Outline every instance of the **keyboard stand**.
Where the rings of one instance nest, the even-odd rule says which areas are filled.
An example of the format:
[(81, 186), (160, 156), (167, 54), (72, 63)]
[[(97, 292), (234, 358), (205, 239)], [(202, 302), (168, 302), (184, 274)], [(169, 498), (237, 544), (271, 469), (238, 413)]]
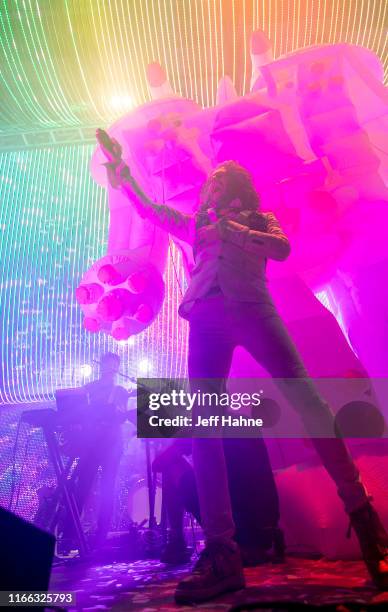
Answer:
[[(32, 410), (23, 412), (21, 416), (22, 420), (36, 427), (42, 428), (49, 455), (57, 478), (57, 487), (54, 495), (58, 495), (58, 502), (62, 495), (64, 506), (73, 525), (79, 545), (79, 551), (80, 557), (85, 557), (89, 552), (89, 548), (82, 527), (80, 519), (80, 515), (72, 488), (71, 483), (71, 478), (68, 477), (72, 461), (65, 467), (58, 442), (57, 438), (58, 418), (58, 413), (52, 409), (43, 409), (39, 410)], [(58, 512), (56, 512), (53, 518), (50, 522), (50, 531), (53, 532), (58, 520)]]

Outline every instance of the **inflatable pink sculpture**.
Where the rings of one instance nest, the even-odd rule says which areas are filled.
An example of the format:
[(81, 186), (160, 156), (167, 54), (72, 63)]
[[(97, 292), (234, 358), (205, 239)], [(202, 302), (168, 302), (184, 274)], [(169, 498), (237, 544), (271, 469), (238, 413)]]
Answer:
[[(387, 123), (387, 94), (382, 84), (382, 67), (375, 55), (367, 49), (345, 44), (329, 45), (307, 48), (273, 61), (270, 42), (262, 32), (255, 32), (251, 44), (252, 74), (250, 94), (238, 98), (230, 78), (224, 77), (219, 84), (216, 107), (202, 109), (194, 102), (174, 94), (159, 64), (148, 66), (148, 79), (153, 100), (117, 121), (108, 132), (123, 145), (123, 156), (136, 179), (150, 198), (189, 213), (195, 212), (200, 187), (211, 168), (226, 159), (235, 159), (251, 172), (260, 195), (263, 209), (273, 210), (289, 234), (294, 249), (288, 263), (269, 265), (268, 274), (275, 300), (287, 324), (294, 325), (320, 309), (312, 292), (327, 290), (335, 303), (352, 347), (371, 375), (384, 376), (388, 371), (388, 291), (385, 281), (388, 271), (388, 245), (385, 237), (388, 228), (387, 161), (383, 154)], [(153, 321), (162, 303), (164, 270), (169, 237), (140, 218), (120, 192), (108, 186), (102, 151), (97, 149), (90, 164), (94, 180), (107, 188), (110, 219), (108, 254), (85, 274), (77, 291), (77, 298), (85, 314), (84, 325), (91, 331), (101, 330), (123, 339), (140, 332)], [(181, 243), (188, 274), (192, 261), (191, 249)], [(340, 369), (354, 368), (350, 357), (342, 363)], [(322, 306), (320, 313), (327, 320), (327, 312)], [(329, 330), (325, 340), (330, 343), (332, 336)], [(284, 292), (284, 286), (292, 287), (292, 291)]]

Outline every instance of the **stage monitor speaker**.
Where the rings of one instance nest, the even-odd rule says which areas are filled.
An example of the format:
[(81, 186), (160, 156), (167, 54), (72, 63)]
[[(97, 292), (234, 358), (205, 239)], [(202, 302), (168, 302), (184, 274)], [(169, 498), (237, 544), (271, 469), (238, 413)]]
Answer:
[(2, 508), (0, 508), (0, 562), (2, 568), (0, 572), (0, 591), (34, 591), (44, 592), (48, 590), (55, 545), (55, 536), (41, 530)]

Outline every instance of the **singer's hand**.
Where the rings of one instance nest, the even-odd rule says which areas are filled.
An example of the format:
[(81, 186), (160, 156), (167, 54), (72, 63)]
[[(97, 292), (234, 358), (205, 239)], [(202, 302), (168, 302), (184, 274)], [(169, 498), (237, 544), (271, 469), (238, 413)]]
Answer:
[(225, 231), (241, 231), (247, 229), (247, 226), (236, 221), (231, 218), (223, 218), (217, 223), (219, 233), (222, 235)]
[(96, 137), (105, 156), (109, 163), (118, 164), (121, 160), (122, 152), (122, 148), (116, 139), (110, 137), (108, 133), (104, 130), (99, 128), (96, 131)]
[(225, 216), (214, 223), (205, 226), (199, 229), (197, 233), (197, 244), (201, 247), (223, 239), (227, 239), (228, 233), (230, 231), (240, 231), (247, 228)]
[(230, 219), (224, 218), (218, 224), (218, 230), (220, 238), (223, 242), (231, 243), (239, 246), (243, 246), (244, 242), (249, 231), (248, 227)]

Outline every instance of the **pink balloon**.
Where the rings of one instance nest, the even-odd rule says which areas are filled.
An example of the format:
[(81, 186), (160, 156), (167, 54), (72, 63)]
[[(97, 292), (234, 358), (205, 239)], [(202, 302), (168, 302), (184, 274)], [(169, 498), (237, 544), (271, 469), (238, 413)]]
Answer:
[(136, 311), (134, 318), (139, 321), (143, 323), (146, 323), (152, 320), (153, 316), (153, 312), (151, 308), (148, 304), (141, 304)]
[(131, 292), (136, 293), (140, 293), (144, 292), (145, 288), (146, 288), (148, 283), (149, 277), (144, 271), (139, 271), (129, 276), (128, 281), (128, 286)]
[(98, 279), (103, 283), (111, 285), (117, 285), (123, 282), (124, 278), (120, 274), (114, 266), (108, 264), (101, 267), (97, 273)]
[(91, 283), (89, 284), (81, 284), (76, 290), (76, 298), (79, 304), (89, 304), (96, 303), (101, 296), (104, 292), (102, 287), (96, 283)]
[(94, 318), (90, 317), (85, 317), (83, 323), (84, 328), (88, 331), (92, 333), (95, 333), (101, 330), (101, 326), (98, 320)]

